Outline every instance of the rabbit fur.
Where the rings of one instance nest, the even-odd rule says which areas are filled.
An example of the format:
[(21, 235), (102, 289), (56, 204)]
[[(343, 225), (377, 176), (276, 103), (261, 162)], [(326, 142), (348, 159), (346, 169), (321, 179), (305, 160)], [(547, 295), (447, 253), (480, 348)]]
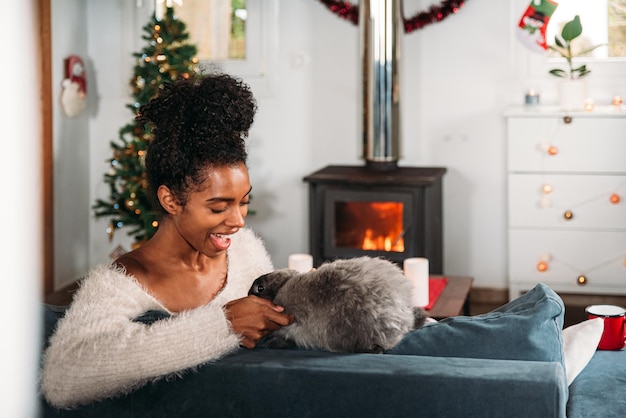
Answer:
[(303, 273), (289, 269), (280, 269), (256, 278), (248, 294), (268, 299), (285, 308), (285, 312), (294, 314), (295, 322), (272, 333), (260, 345), (266, 348), (281, 348), (296, 347), (341, 352), (381, 353), (397, 344), (405, 334), (422, 326), (428, 316), (422, 308), (414, 307), (412, 301), (412, 285), (397, 265), (385, 259), (364, 256), (350, 259), (341, 259), (322, 264), (319, 268)]

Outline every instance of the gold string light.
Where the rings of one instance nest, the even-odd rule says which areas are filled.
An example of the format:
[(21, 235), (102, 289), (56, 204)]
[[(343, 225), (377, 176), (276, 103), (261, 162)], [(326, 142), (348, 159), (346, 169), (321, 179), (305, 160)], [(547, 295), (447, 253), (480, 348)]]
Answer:
[(569, 263), (560, 258), (557, 258), (550, 254), (544, 253), (539, 256), (539, 261), (536, 265), (537, 272), (543, 273), (549, 270), (550, 264), (552, 262), (556, 262), (577, 273), (576, 282), (580, 285), (585, 285), (590, 281), (587, 275), (595, 270), (611, 264), (617, 260), (621, 259), (623, 267), (626, 268), (626, 255), (621, 254), (607, 259), (588, 268), (583, 269)]
[[(578, 268), (558, 259), (553, 259), (552, 255), (545, 253), (540, 255), (539, 260), (536, 264), (535, 268), (540, 273), (544, 273), (548, 271), (553, 262), (557, 262), (578, 273), (576, 277), (576, 284), (583, 286), (589, 282), (588, 274), (594, 270), (610, 264), (614, 262), (618, 259), (622, 259), (622, 264), (626, 269), (626, 255), (620, 255), (601, 262), (587, 269), (582, 269)], [(552, 207), (552, 201), (549, 196), (554, 192), (554, 186), (548, 182), (544, 181), (544, 174), (545, 170), (543, 165), (547, 158), (553, 157), (559, 155), (559, 148), (550, 140), (539, 142), (539, 148), (542, 152), (542, 183), (540, 189), (541, 198), (540, 196), (539, 207), (546, 208)], [(626, 181), (623, 181), (614, 188), (612, 192), (605, 192), (586, 199), (574, 205), (564, 211), (563, 216), (568, 222), (574, 218), (574, 214), (573, 210), (589, 203), (603, 199), (608, 195), (610, 204), (616, 205), (621, 203), (621, 195), (616, 191), (626, 187)], [(550, 138), (555, 138), (561, 126), (556, 126)], [(571, 123), (571, 118), (564, 118), (564, 124)]]

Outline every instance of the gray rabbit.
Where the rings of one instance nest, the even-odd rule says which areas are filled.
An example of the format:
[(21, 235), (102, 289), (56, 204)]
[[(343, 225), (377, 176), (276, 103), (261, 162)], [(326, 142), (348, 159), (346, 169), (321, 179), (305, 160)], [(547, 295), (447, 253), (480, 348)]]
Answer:
[(351, 259), (342, 259), (322, 264), (318, 269), (303, 273), (288, 269), (281, 269), (261, 276), (254, 281), (249, 293), (272, 301), (277, 304), (285, 307), (285, 311), (294, 315), (295, 323), (271, 333), (261, 345), (266, 348), (279, 348), (298, 347), (312, 349), (320, 349), (337, 352), (354, 352), (381, 353), (397, 344), (405, 334), (422, 326), (428, 317), (423, 309), (412, 307), (412, 285), (397, 265), (381, 258), (360, 257)]

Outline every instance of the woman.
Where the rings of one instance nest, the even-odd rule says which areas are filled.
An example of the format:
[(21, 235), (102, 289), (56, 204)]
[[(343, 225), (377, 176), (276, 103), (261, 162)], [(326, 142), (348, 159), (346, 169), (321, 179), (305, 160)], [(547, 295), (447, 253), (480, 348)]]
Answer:
[(123, 255), (112, 264), (95, 267), (84, 280), (64, 318), (60, 321), (45, 353), (42, 374), (42, 392), (51, 404), (58, 407), (70, 407), (128, 392), (152, 380), (220, 358), (241, 346), (252, 349), (259, 340), (270, 332), (291, 323), (293, 318), (283, 312), (283, 308), (261, 298), (246, 295), (255, 277), (273, 270), (271, 261), (260, 239), (244, 226), (251, 189), (246, 163), (247, 154), (244, 140), (253, 121), (257, 106), (248, 86), (226, 74), (211, 74), (166, 85), (162, 93), (140, 110), (138, 120), (153, 124), (154, 138), (147, 153), (146, 168), (149, 186), (155, 205), (161, 212), (159, 227), (153, 238), (137, 249)]

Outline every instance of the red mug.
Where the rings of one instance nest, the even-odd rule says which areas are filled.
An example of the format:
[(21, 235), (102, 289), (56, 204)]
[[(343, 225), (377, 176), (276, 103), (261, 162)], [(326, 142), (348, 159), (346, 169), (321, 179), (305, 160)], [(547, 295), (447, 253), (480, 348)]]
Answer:
[(599, 350), (621, 350), (626, 344), (626, 311), (623, 307), (612, 305), (594, 305), (586, 307), (586, 311), (589, 319), (600, 318), (604, 318), (604, 328), (601, 339), (598, 346)]

